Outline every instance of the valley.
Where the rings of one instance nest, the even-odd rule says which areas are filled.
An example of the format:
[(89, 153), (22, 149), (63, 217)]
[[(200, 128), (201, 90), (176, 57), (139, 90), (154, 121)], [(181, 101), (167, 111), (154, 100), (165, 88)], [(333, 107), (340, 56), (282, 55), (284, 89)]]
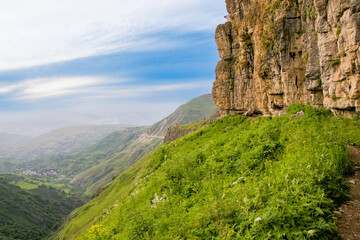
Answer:
[(80, 206), (84, 203), (80, 198), (68, 193), (70, 189), (65, 189), (62, 185), (50, 183), (51, 181), (40, 178), (34, 178), (17, 175), (7, 174), (0, 174), (0, 239), (26, 239), (33, 240), (46, 238), (51, 233), (59, 228), (61, 224), (61, 220), (74, 209)]
[[(188, 103), (181, 106), (171, 115), (149, 127), (129, 127), (125, 125), (111, 126), (79, 126), (62, 128), (29, 140), (13, 147), (8, 148), (8, 158), (1, 163), (3, 173), (0, 177), (3, 181), (5, 191), (1, 195), (6, 205), (10, 202), (9, 196), (13, 195), (19, 201), (48, 209), (47, 215), (38, 216), (38, 221), (46, 221), (47, 226), (43, 226), (36, 221), (27, 223), (29, 228), (33, 226), (33, 235), (28, 239), (39, 239), (50, 234), (55, 230), (65, 216), (74, 209), (90, 199), (100, 195), (111, 181), (146, 154), (161, 144), (168, 128), (177, 123), (188, 123), (194, 120), (204, 119), (212, 115), (218, 110), (213, 101), (211, 95), (207, 94), (194, 99)], [(16, 212), (15, 217), (4, 224), (4, 229), (13, 224), (15, 229), (21, 215), (32, 215), (22, 207)], [(24, 239), (25, 235), (29, 234), (26, 226), (25, 231), (18, 234), (10, 231), (2, 233), (10, 239)], [(55, 209), (49, 208), (48, 202), (62, 209), (60, 213)], [(57, 201), (66, 202), (67, 206), (60, 206)], [(0, 212), (6, 216), (7, 211), (3, 208)], [(10, 154), (14, 152), (23, 151), (23, 154)], [(49, 194), (53, 196), (49, 200)], [(28, 156), (32, 156), (31, 160)]]

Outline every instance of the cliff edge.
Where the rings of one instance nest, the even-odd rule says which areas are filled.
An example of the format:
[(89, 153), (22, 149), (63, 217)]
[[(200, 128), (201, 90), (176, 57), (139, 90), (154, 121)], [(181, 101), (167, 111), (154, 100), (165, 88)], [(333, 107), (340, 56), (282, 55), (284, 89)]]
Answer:
[(275, 115), (283, 113), (289, 104), (297, 102), (330, 109), (336, 114), (353, 117), (360, 113), (360, 1), (354, 0), (226, 0), (227, 9), (229, 14), (227, 22), (218, 26), (216, 30), (216, 41), (221, 59), (216, 68), (216, 80), (213, 87), (213, 99), (221, 111), (221, 116), (229, 113)]

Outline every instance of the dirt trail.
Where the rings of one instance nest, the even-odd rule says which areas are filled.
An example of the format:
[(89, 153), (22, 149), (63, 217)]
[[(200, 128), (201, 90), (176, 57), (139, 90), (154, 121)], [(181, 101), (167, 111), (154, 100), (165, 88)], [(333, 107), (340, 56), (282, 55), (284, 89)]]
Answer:
[(360, 149), (348, 145), (348, 153), (352, 163), (352, 165), (355, 171), (355, 174), (349, 178), (349, 182), (352, 186), (350, 193), (351, 201), (348, 202), (341, 207), (340, 212), (341, 212), (338, 217), (338, 227), (340, 236), (345, 240), (360, 240)]

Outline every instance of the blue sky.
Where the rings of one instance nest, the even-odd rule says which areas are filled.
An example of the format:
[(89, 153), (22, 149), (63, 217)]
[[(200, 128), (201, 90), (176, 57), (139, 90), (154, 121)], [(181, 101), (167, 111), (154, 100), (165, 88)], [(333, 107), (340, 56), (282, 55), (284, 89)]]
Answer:
[(214, 70), (219, 59), (214, 38), (215, 26), (225, 21), (222, 17), (226, 14), (225, 3), (221, 0), (97, 0), (28, 0), (3, 0), (0, 5), (0, 57), (0, 131), (35, 135), (57, 127), (76, 124), (99, 124), (128, 123), (138, 125), (152, 124), (172, 112), (181, 104), (199, 95), (211, 92), (211, 87), (215, 77)]

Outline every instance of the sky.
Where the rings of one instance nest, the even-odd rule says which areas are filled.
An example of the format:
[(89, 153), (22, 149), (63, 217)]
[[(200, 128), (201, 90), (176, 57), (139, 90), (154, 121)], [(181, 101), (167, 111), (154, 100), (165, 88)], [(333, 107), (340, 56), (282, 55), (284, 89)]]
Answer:
[(117, 124), (150, 125), (171, 113), (180, 105), (196, 97), (210, 92), (215, 76), (215, 67), (219, 58), (214, 37), (216, 26), (224, 22), (226, 9), (224, 0), (39, 0), (1, 0), (0, 6), (0, 131), (34, 136), (62, 126), (82, 124)]

